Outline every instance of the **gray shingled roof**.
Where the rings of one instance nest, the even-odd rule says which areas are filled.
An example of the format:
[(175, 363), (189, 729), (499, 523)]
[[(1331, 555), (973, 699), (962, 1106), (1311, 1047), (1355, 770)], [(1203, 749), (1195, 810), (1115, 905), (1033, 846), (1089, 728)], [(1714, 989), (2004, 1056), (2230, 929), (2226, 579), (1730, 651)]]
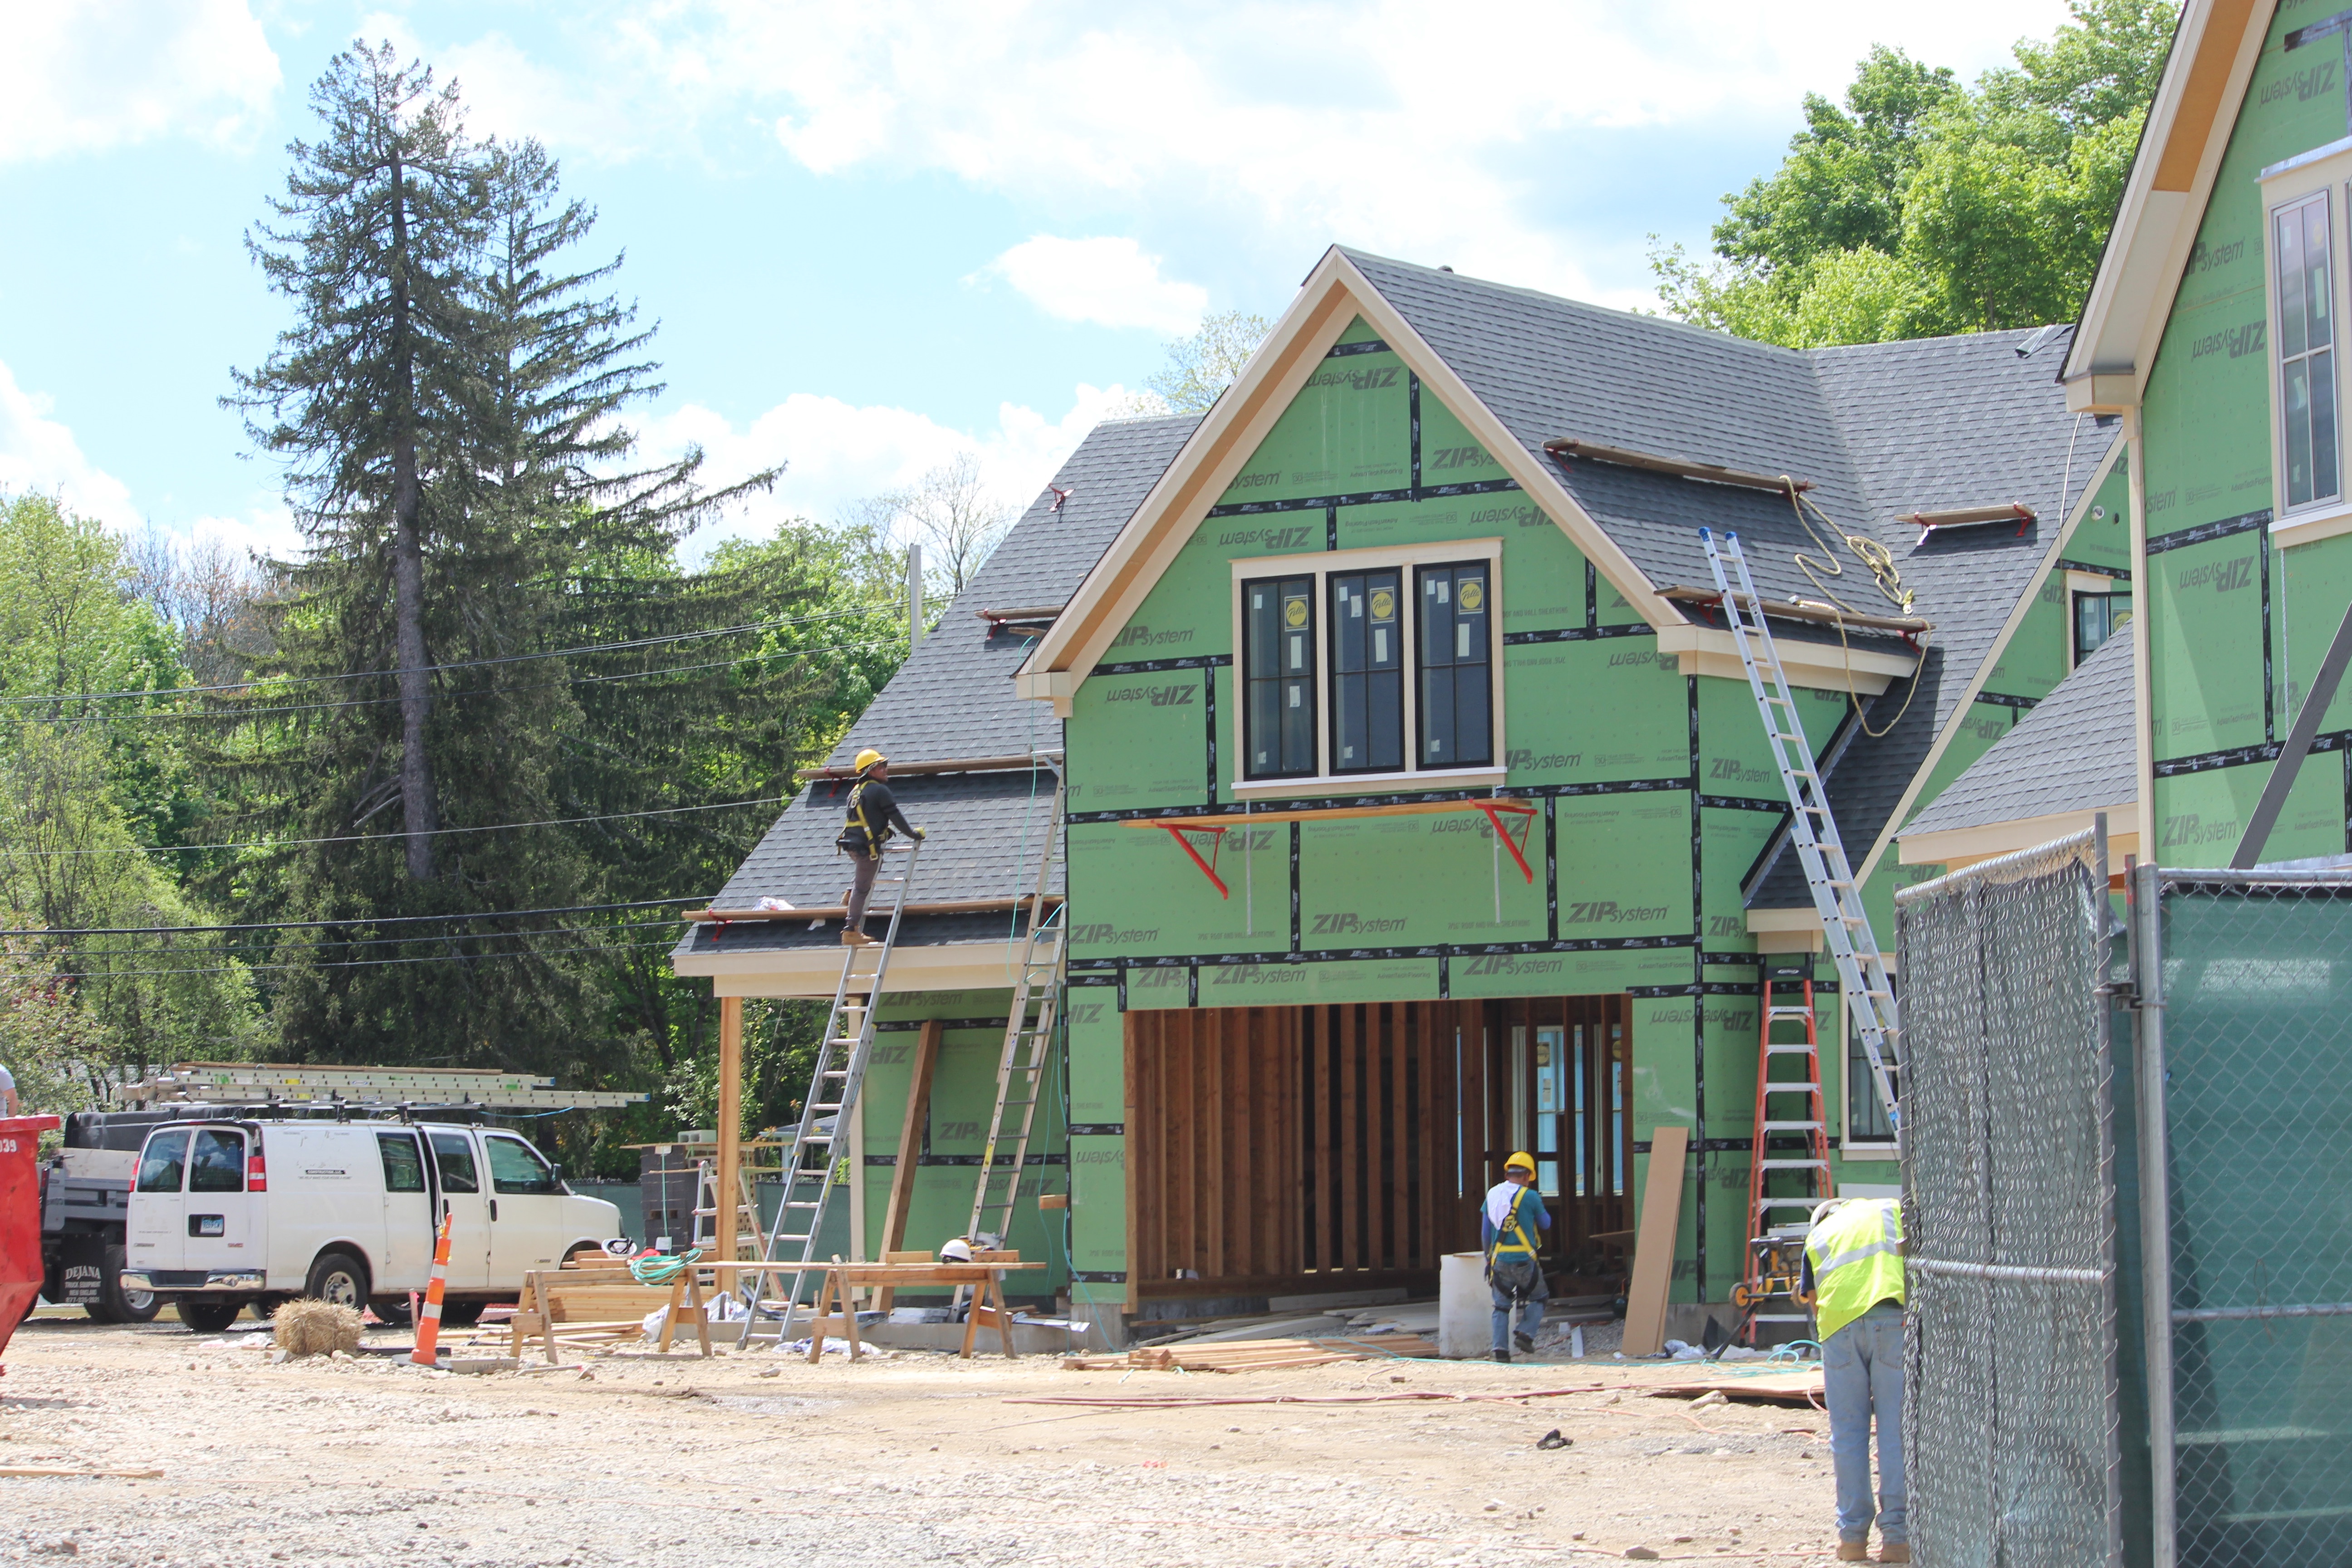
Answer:
[(2070, 812), (2094, 810), (2137, 803), (2131, 637), (2113, 637), (1901, 830), (1904, 836), (1946, 832)]
[[(1031, 609), (1065, 604), (1184, 443), (1196, 417), (1115, 421), (1096, 427), (1057, 473), (1053, 484), (1068, 494), (1056, 511), (1052, 489), (1038, 498), (835, 750), (828, 762), (844, 766), (869, 744), (903, 763), (1016, 756), (1059, 749), (1063, 734), (1049, 705), (1015, 697), (1012, 678), (1034, 644), (1031, 637), (991, 632), (979, 609)], [(928, 829), (914, 896), (920, 901), (1011, 897), (1034, 888), (1039, 839), (1050, 813), (1051, 773), (1025, 772), (907, 776), (890, 781), (909, 821)], [(796, 796), (712, 901), (717, 908), (750, 908), (764, 896), (808, 908), (840, 904), (851, 868), (832, 847), (844, 815), (845, 784), (817, 783)], [(723, 936), (699, 926), (680, 942), (674, 954), (799, 945), (818, 940), (796, 921), (788, 926), (737, 925)], [(905, 942), (986, 941), (1003, 924), (992, 918), (919, 917), (901, 936)]]
[[(1828, 782), (1843, 837), (1858, 856), (1874, 842), (2034, 576), (2053, 529), (2086, 487), (2113, 430), (2069, 416), (2049, 368), (2069, 342), (2069, 331), (2032, 330), (1798, 352), (1652, 317), (1619, 311), (1348, 250), (1349, 258), (1539, 461), (1545, 440), (1570, 437), (1813, 481), (1812, 498), (1836, 524), (1885, 544), (1934, 631), (1915, 700), (1900, 682), (1873, 702), (1870, 722), (1888, 732), (1853, 737)], [(1787, 502), (1769, 494), (1589, 462), (1560, 465), (1565, 485), (1656, 587), (1711, 584), (1696, 531), (1707, 524), (1738, 531), (1759, 589), (1768, 596), (1826, 597), (1793, 558), (1799, 550), (1819, 557)], [(1922, 542), (1903, 513), (2018, 501), (2042, 519), (2026, 529), (1985, 525)], [(1794, 856), (1777, 851), (1761, 868), (1748, 900), (1753, 907), (1803, 907), (1809, 900)], [(1890, 610), (1852, 559), (1828, 586), (1855, 610)]]

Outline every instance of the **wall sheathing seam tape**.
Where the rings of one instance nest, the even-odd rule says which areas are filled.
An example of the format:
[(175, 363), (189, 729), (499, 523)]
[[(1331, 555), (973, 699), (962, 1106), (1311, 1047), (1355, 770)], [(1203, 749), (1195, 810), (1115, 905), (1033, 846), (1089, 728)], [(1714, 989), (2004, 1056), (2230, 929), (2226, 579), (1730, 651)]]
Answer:
[[(1707, 1158), (1706, 1154), (1706, 1043), (1704, 1003), (1695, 999), (1692, 1010), (1694, 1037), (1694, 1135), (1702, 1152), (1697, 1155), (1696, 1215), (1694, 1230), (1695, 1294), (1701, 1303), (1707, 1300), (1706, 1251), (1707, 1231)], [(1700, 789), (1702, 767), (1701, 725), (1698, 677), (1686, 676), (1689, 775), (1690, 865), (1694, 936), (1705, 930), (1703, 820)], [(1703, 949), (1694, 945), (1693, 984), (1704, 984)]]

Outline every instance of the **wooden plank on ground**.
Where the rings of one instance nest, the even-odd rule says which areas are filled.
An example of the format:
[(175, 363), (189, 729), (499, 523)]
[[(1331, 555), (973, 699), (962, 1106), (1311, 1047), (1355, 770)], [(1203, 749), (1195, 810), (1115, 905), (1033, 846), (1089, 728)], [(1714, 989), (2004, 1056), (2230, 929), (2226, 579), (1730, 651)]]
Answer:
[(1664, 1348), (1664, 1319), (1675, 1248), (1689, 1134), (1688, 1128), (1663, 1125), (1653, 1130), (1648, 1173), (1640, 1214), (1622, 1351), (1628, 1356), (1655, 1354)]
[(1785, 1374), (1765, 1374), (1750, 1376), (1724, 1375), (1699, 1377), (1685, 1382), (1654, 1387), (1647, 1391), (1652, 1396), (1698, 1397), (1709, 1393), (1719, 1393), (1731, 1399), (1749, 1399), (1818, 1407), (1823, 1396), (1824, 1376), (1818, 1365), (1810, 1371)]
[[(887, 1258), (890, 1253), (902, 1248), (918, 1170), (919, 1153), (943, 1029), (941, 1019), (925, 1020), (919, 1032), (908, 1097), (887, 1200), (879, 1249)], [(893, 1306), (894, 1289), (885, 1287), (876, 1300), (877, 1310), (888, 1310)]]

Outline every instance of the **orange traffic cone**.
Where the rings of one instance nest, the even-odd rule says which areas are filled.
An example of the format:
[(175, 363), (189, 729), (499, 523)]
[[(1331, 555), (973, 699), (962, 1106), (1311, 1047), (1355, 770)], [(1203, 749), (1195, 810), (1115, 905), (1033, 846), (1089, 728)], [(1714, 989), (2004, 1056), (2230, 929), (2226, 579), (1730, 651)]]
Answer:
[(430, 1366), (437, 1363), (437, 1335), (441, 1319), (450, 1251), (450, 1217), (446, 1211), (436, 1232), (436, 1251), (423, 1308), (416, 1321), (416, 1342), (410, 1360), (416, 1363)]

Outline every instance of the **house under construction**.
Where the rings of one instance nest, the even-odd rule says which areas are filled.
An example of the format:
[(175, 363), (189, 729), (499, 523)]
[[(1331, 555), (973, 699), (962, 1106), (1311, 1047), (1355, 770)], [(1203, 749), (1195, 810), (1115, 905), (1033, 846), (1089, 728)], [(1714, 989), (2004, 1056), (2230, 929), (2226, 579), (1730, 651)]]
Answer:
[[(834, 852), (852, 755), (882, 750), (908, 818), (929, 829), (884, 986), (869, 1072), (843, 1133), (852, 1247), (933, 1247), (970, 1225), (1042, 850), (1065, 921), (1058, 1030), (1006, 1245), (1047, 1259), (1080, 1311), (1164, 1315), (1214, 1302), (1395, 1288), (1432, 1292), (1441, 1255), (1478, 1246), (1475, 1202), (1513, 1149), (1533, 1150), (1555, 1217), (1548, 1263), (1570, 1293), (1620, 1288), (1656, 1129), (1687, 1131), (1674, 1241), (1674, 1299), (1721, 1303), (1745, 1269), (1760, 1151), (1780, 1194), (1892, 1190), (1895, 1148), (1851, 1037), (1789, 831), (1790, 805), (1702, 554), (1701, 529), (1739, 536), (1880, 936), (1895, 887), (1940, 869), (1901, 859), (1894, 837), (2130, 618), (2120, 425), (2070, 414), (2056, 374), (2072, 341), (2064, 329), (1798, 352), (1335, 247), (1207, 416), (1109, 422), (1094, 431), (742, 867), (676, 951), (677, 973), (709, 975), (722, 997), (835, 995), (848, 863)], [(1811, 987), (1819, 1054), (1774, 1069), (1819, 1077), (1821, 1111), (1756, 1117), (1767, 966), (1788, 999)]]

